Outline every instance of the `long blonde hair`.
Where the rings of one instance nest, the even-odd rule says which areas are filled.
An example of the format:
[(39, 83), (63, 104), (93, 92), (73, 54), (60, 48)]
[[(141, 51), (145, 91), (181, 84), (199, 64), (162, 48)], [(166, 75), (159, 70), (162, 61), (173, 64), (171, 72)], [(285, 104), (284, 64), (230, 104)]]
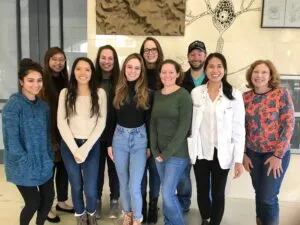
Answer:
[(142, 57), (138, 54), (137, 53), (133, 53), (128, 56), (125, 60), (122, 67), (121, 72), (116, 85), (115, 92), (115, 96), (113, 102), (113, 104), (116, 109), (120, 109), (120, 106), (124, 104), (125, 102), (129, 102), (129, 97), (128, 86), (125, 72), (127, 63), (132, 59), (138, 59), (141, 65), (141, 73), (139, 77), (138, 76), (134, 89), (135, 87), (135, 93), (136, 93), (134, 97), (136, 102), (136, 107), (145, 110), (149, 108), (150, 107), (149, 102), (149, 91), (147, 85), (147, 80), (145, 74), (145, 68)]

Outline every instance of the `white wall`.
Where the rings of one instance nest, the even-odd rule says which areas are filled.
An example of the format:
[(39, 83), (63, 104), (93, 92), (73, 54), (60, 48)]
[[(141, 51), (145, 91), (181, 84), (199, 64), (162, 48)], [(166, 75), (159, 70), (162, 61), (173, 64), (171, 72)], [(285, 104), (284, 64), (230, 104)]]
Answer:
[[(262, 0), (255, 0), (246, 12), (240, 13), (241, 5), (243, 1), (245, 9), (250, 1), (236, 0), (232, 0), (236, 17), (232, 24), (223, 32), (222, 36), (224, 43), (222, 51), (228, 60), (229, 73), (234, 73), (228, 77), (233, 85), (243, 90), (245, 89), (245, 68), (258, 58), (269, 59), (273, 61), (281, 74), (300, 74), (300, 68), (299, 58), (300, 50), (300, 29), (260, 29), (261, 17)], [(201, 16), (202, 13), (208, 12), (207, 6), (204, 0), (187, 0), (187, 14), (195, 16), (200, 15), (199, 19), (187, 26), (183, 37), (156, 37), (160, 42), (163, 48), (166, 58), (173, 58), (180, 61), (186, 69), (188, 65), (186, 59), (187, 47), (190, 42), (198, 39), (204, 41), (209, 52), (216, 52), (218, 40), (221, 36), (212, 21), (212, 14)], [(116, 47), (118, 53), (121, 59), (133, 52), (138, 52), (141, 44), (145, 37), (141, 36), (96, 36), (96, 27), (95, 0), (88, 0), (88, 56), (94, 60), (99, 46), (106, 44), (110, 44)], [(290, 165), (283, 184), (280, 196), (281, 200), (288, 201), (295, 201), (300, 202), (300, 179), (297, 179), (300, 168), (300, 155), (292, 155)], [(230, 197), (245, 198), (253, 198), (253, 192), (249, 174), (245, 173), (240, 179), (229, 182), (228, 194)], [(218, 0), (211, 0), (212, 10), (217, 6)]]

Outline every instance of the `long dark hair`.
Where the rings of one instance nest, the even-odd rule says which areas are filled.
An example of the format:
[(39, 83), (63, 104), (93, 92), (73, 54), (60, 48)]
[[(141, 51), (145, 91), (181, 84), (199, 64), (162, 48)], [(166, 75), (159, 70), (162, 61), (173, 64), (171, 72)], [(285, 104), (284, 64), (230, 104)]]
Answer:
[(49, 62), (51, 57), (52, 57), (57, 54), (61, 54), (65, 57), (64, 67), (60, 73), (59, 71), (59, 76), (61, 76), (63, 81), (63, 86), (66, 87), (68, 82), (68, 74), (66, 60), (66, 56), (64, 52), (61, 48), (57, 47), (50, 47), (45, 54), (44, 59), (44, 96), (49, 103), (51, 107), (55, 108), (55, 110), (57, 109), (57, 105), (59, 93), (57, 91), (55, 85), (53, 81), (53, 73), (55, 73), (50, 67)]
[(103, 72), (100, 66), (99, 60), (100, 58), (101, 52), (106, 49), (108, 49), (112, 51), (113, 53), (114, 63), (111, 76), (112, 86), (115, 87), (117, 81), (120, 73), (120, 69), (118, 57), (116, 50), (110, 45), (104, 45), (106, 46), (99, 47), (96, 58), (95, 62), (95, 66), (96, 76), (97, 82), (99, 86), (101, 85), (103, 78)]
[(140, 54), (142, 57), (144, 61), (146, 67), (147, 67), (146, 65), (146, 61), (144, 57), (144, 47), (146, 42), (149, 41), (153, 41), (155, 44), (157, 49), (158, 57), (156, 63), (156, 69), (158, 69), (163, 61), (164, 60), (164, 56), (161, 46), (158, 41), (158, 40), (152, 37), (146, 37), (141, 46), (140, 50)]
[[(223, 92), (224, 94), (228, 99), (233, 100), (235, 99), (232, 94), (233, 88), (231, 84), (227, 81), (227, 63), (225, 58), (223, 54), (216, 52), (208, 55), (205, 61), (204, 66), (204, 71), (206, 71), (208, 65), (210, 60), (213, 58), (216, 58), (220, 60), (223, 66), (224, 70), (224, 75), (221, 81), (223, 86)], [(208, 81), (208, 79), (206, 79), (205, 78), (204, 83), (207, 83)]]
[(78, 85), (77, 80), (76, 80), (74, 71), (78, 63), (81, 61), (87, 62), (90, 66), (91, 70), (91, 77), (88, 83), (91, 97), (91, 102), (90, 117), (97, 116), (98, 118), (99, 114), (99, 109), (100, 107), (98, 103), (98, 91), (95, 73), (95, 68), (92, 61), (89, 58), (85, 57), (78, 57), (80, 58), (76, 58), (73, 64), (71, 72), (70, 79), (67, 90), (69, 90), (67, 92), (65, 104), (66, 112), (66, 117), (68, 118), (72, 115), (76, 114), (76, 102), (78, 90)]

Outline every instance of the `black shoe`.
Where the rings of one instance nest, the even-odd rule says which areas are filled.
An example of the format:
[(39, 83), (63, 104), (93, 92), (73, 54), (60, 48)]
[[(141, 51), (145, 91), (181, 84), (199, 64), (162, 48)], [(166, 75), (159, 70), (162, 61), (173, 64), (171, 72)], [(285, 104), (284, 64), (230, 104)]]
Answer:
[(147, 202), (146, 197), (144, 194), (142, 197), (143, 201), (142, 210), (143, 219), (142, 223), (146, 223), (147, 221), (147, 217), (148, 219), (147, 214)]
[(209, 220), (203, 219), (201, 225), (209, 225), (211, 224), (207, 221)]
[(56, 210), (59, 211), (70, 213), (75, 213), (75, 212), (74, 208), (70, 209), (66, 209), (61, 207), (57, 204), (56, 206)]
[(151, 199), (149, 204), (148, 219), (148, 223), (157, 223), (158, 217), (158, 210), (157, 203), (158, 199), (156, 197), (155, 199)]
[(47, 216), (46, 220), (51, 223), (59, 223), (60, 221), (60, 217), (56, 215), (54, 218), (51, 218)]

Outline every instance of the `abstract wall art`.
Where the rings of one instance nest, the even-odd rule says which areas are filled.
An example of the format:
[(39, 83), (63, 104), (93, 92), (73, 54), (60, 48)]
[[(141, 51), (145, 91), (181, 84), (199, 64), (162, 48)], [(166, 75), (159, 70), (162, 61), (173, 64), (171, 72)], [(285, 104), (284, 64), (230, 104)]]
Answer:
[(185, 28), (185, 18), (186, 0), (96, 0), (96, 25), (97, 23), (96, 32), (97, 34), (122, 35), (139, 35), (172, 36), (183, 36)]

